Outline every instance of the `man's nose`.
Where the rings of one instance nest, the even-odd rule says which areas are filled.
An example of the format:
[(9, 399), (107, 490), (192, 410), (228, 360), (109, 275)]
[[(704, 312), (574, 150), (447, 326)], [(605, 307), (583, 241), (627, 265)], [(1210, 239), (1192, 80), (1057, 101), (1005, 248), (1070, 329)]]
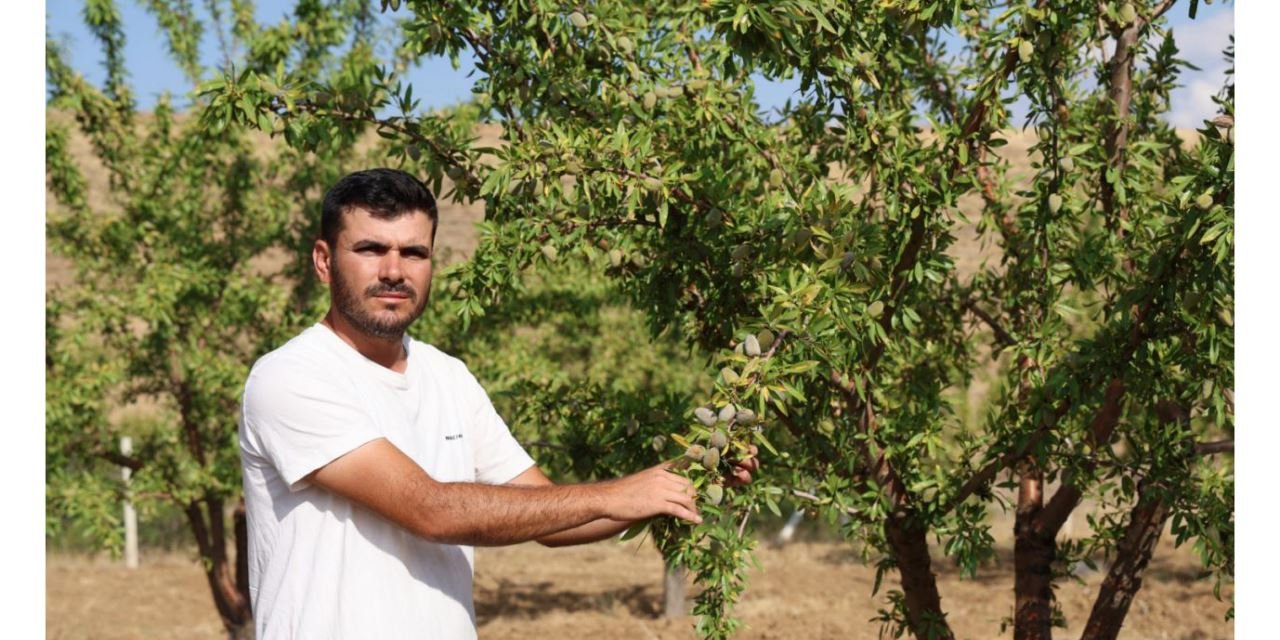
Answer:
[(381, 261), (381, 267), (379, 275), (381, 280), (391, 282), (399, 282), (403, 280), (403, 275), (400, 254), (395, 251), (388, 251)]

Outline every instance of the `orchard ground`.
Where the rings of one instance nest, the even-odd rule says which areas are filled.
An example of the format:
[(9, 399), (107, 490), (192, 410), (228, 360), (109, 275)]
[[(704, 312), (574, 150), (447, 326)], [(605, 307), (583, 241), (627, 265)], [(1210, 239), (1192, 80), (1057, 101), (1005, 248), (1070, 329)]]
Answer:
[[(475, 600), (481, 639), (550, 638), (670, 639), (693, 638), (692, 618), (662, 619), (661, 560), (652, 545), (606, 541), (579, 547), (548, 549), (535, 544), (477, 550)], [(194, 553), (144, 553), (140, 569), (129, 571), (117, 560), (56, 554), (47, 558), (47, 636), (50, 640), (159, 638), (220, 639), (225, 636)], [(880, 625), (872, 620), (885, 594), (871, 595), (875, 566), (863, 564), (846, 543), (803, 539), (777, 550), (762, 544), (758, 554), (761, 567), (751, 572), (749, 587), (737, 610), (746, 625), (739, 638), (877, 639)], [(1212, 580), (1201, 578), (1200, 564), (1187, 546), (1176, 550), (1166, 535), (1158, 549), (1120, 637), (1124, 639), (1206, 640), (1234, 638), (1233, 623), (1224, 620), (1233, 586), (1223, 585), (1223, 602), (1212, 596)], [(1013, 590), (1012, 544), (1006, 533), (993, 561), (980, 568), (975, 579), (963, 579), (944, 559), (935, 565), (945, 607), (958, 638), (1012, 637), (1012, 628), (1001, 632), (1001, 620), (1012, 614)], [(1083, 585), (1064, 580), (1057, 592), (1068, 624), (1061, 637), (1078, 637), (1102, 577), (1101, 573), (1089, 573)], [(888, 577), (882, 590), (894, 587)]]
[[(661, 562), (650, 544), (605, 542), (574, 548), (549, 550), (533, 544), (478, 550), (475, 597), (480, 634), (485, 639), (563, 637), (694, 638), (690, 619), (662, 619)], [(107, 558), (55, 552), (47, 556), (46, 593), (46, 634), (50, 639), (225, 638), (194, 551), (144, 551), (142, 567), (134, 572)], [(746, 625), (741, 638), (877, 638), (881, 628), (871, 620), (884, 603), (884, 591), (895, 587), (896, 575), (886, 576), (880, 595), (871, 596), (875, 567), (861, 562), (851, 545), (834, 541), (831, 532), (778, 549), (759, 546), (760, 568), (752, 573), (747, 593), (737, 610)], [(1234, 637), (1234, 623), (1224, 620), (1234, 585), (1224, 584), (1220, 601), (1189, 545), (1176, 549), (1165, 533), (1120, 637), (1135, 639), (1201, 639)], [(980, 568), (976, 578), (963, 580), (938, 549), (933, 556), (945, 607), (958, 638), (1012, 637), (1011, 627), (1002, 631), (1002, 621), (1013, 614), (1012, 517), (993, 513), (997, 557)], [(483, 207), (442, 201), (438, 247), (445, 263), (469, 257), (475, 248), (474, 223), (483, 217)], [(975, 196), (961, 201), (961, 212), (970, 219), (954, 226), (957, 242), (950, 251), (963, 277), (999, 261), (999, 247), (980, 243), (974, 228), (980, 203)], [(1086, 571), (1083, 586), (1064, 579), (1056, 592), (1067, 621), (1066, 635), (1079, 635), (1103, 574)], [(957, 398), (971, 419), (977, 419), (989, 395), (1000, 364), (993, 360)], [(106, 176), (98, 169), (84, 138), (73, 135), (72, 144), (85, 170), (94, 203), (105, 197)], [(1031, 172), (1026, 152), (1033, 140), (1027, 134), (1009, 133), (1010, 143), (999, 151), (1012, 161), (1011, 177), (1026, 178)], [(47, 288), (70, 282), (73, 275), (63, 259), (47, 254)], [(477, 145), (496, 144), (500, 130), (494, 125), (481, 125)], [(154, 410), (146, 401), (118, 409), (112, 420)], [(261, 266), (270, 271), (283, 256), (266, 257)], [(1189, 144), (1196, 134), (1188, 131), (1183, 137)], [(1083, 525), (1084, 509), (1074, 515)]]

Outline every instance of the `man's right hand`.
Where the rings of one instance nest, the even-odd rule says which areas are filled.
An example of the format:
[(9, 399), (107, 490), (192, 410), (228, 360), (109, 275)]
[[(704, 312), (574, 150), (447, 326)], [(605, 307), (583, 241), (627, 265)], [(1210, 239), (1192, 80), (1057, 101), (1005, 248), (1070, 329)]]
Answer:
[(702, 519), (697, 512), (694, 488), (689, 480), (670, 471), (671, 462), (664, 462), (643, 471), (599, 484), (604, 499), (602, 507), (607, 517), (617, 520), (634, 521), (660, 515), (669, 515), (697, 524), (701, 523)]

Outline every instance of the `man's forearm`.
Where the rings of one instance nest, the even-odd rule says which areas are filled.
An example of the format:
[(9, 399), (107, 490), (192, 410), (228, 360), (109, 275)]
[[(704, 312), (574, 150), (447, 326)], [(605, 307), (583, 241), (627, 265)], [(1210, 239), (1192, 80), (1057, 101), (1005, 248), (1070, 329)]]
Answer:
[(604, 513), (600, 505), (599, 485), (574, 485), (535, 487), (519, 486), (498, 486), (470, 483), (438, 483), (434, 489), (431, 502), (423, 516), (425, 531), (419, 533), (436, 542), (482, 546), (498, 546), (530, 541), (578, 527), (602, 518)]
[(607, 518), (601, 518), (582, 525), (537, 538), (537, 542), (549, 547), (558, 547), (593, 543), (602, 540), (618, 535), (632, 525), (636, 521), (626, 521)]

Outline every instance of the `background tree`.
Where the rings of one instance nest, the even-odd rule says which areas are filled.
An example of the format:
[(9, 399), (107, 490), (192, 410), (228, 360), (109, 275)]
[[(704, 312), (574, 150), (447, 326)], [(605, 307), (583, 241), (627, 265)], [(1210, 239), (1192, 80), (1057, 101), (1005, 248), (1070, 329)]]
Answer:
[[(204, 567), (216, 607), (232, 637), (252, 635), (245, 525), (235, 427), (240, 394), (249, 364), (314, 319), (317, 294), (300, 261), (280, 260), (278, 254), (300, 255), (324, 187), (366, 160), (355, 158), (353, 140), (336, 137), (319, 153), (303, 155), (286, 148), (264, 149), (261, 135), (191, 126), (201, 107), (179, 119), (164, 95), (151, 114), (138, 114), (126, 79), (120, 14), (110, 0), (91, 0), (84, 5), (84, 18), (104, 50), (108, 77), (101, 91), (67, 66), (63, 52), (51, 41), (46, 53), (50, 113), (46, 143), (48, 187), (55, 200), (46, 230), (51, 252), (72, 264), (73, 280), (48, 292), (46, 332), (48, 529), (53, 536), (67, 522), (110, 547), (119, 547), (117, 510), (125, 488), (105, 471), (119, 465), (133, 469), (132, 492), (144, 510), (166, 503), (184, 513)], [(195, 58), (201, 31), (188, 3), (151, 3), (151, 7), (168, 34), (172, 53), (194, 84), (203, 74)], [(256, 45), (262, 42), (242, 3), (235, 3), (233, 33)], [(70, 154), (71, 126), (90, 143), (95, 162), (86, 167)], [(106, 192), (90, 194), (85, 170), (106, 173)], [(142, 419), (124, 423), (116, 417), (122, 407), (149, 406)], [(123, 456), (116, 446), (121, 435), (130, 435), (136, 443), (134, 454)], [(349, 15), (328, 11), (334, 25), (350, 23)], [(333, 60), (302, 55), (300, 69), (313, 60)]]

